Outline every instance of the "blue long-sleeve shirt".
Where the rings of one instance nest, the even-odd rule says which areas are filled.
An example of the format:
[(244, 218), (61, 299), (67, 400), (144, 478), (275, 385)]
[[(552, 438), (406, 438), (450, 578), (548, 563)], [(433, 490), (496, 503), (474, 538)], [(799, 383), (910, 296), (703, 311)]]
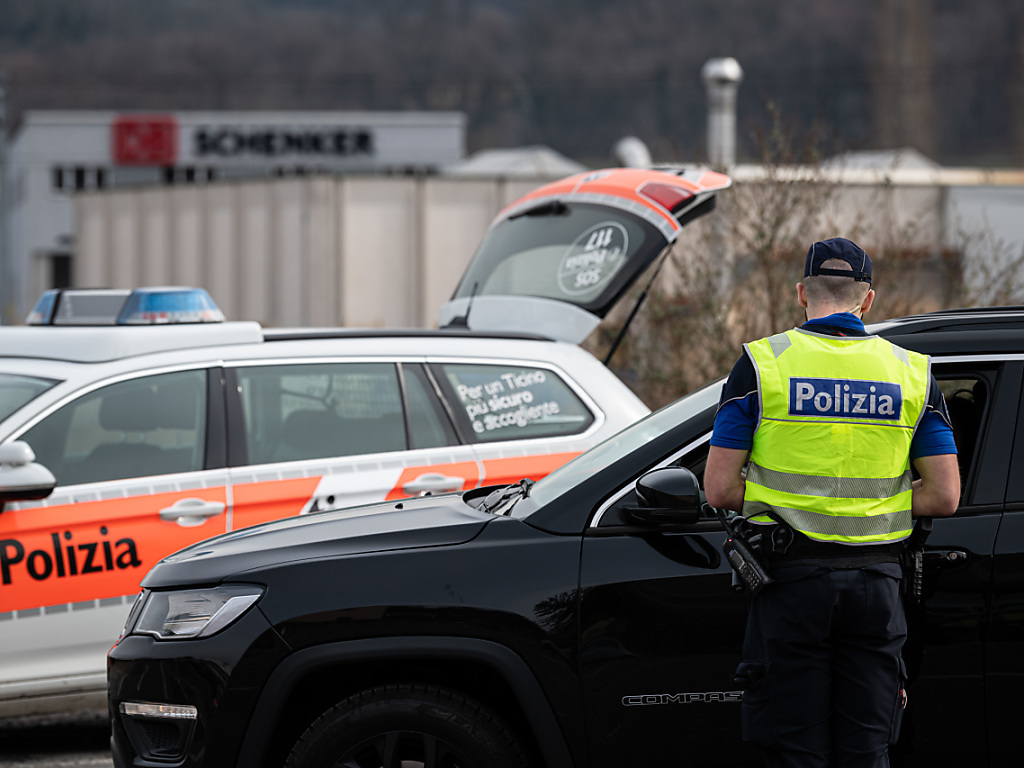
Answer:
[[(744, 353), (734, 366), (724, 388), (715, 420), (711, 444), (719, 447), (746, 450), (751, 449), (760, 409), (756, 374), (753, 363)], [(928, 404), (911, 442), (910, 455), (911, 460), (926, 456), (957, 453), (950, 420), (944, 398), (936, 380), (932, 376)], [(862, 320), (851, 313), (836, 313), (823, 318), (808, 321), (802, 326), (803, 330), (821, 334), (847, 336), (868, 336)]]

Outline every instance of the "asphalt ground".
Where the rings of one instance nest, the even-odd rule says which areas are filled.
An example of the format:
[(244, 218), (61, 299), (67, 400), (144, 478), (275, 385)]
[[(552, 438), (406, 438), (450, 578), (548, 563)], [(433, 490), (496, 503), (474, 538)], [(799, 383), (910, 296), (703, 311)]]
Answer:
[(29, 765), (35, 768), (112, 768), (109, 743), (110, 731), (107, 713), (103, 710), (88, 710), (74, 714), (25, 717), (21, 718), (0, 718), (0, 768), (22, 768)]

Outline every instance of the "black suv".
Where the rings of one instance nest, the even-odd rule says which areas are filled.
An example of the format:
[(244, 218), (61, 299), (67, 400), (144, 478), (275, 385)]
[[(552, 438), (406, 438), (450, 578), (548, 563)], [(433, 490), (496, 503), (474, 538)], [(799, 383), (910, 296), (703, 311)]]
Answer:
[[(675, 510), (650, 509), (635, 489), (638, 478), (656, 468), (684, 467), (701, 479), (721, 381), (687, 396), (634, 425), (538, 482), (312, 514), (246, 529), (198, 544), (164, 560), (150, 572), (121, 639), (109, 653), (108, 678), (116, 766), (349, 766), (357, 768), (435, 767), (741, 765), (759, 758), (739, 737), (739, 692), (732, 678), (740, 653), (748, 595), (736, 591), (721, 549), (725, 533), (710, 511), (682, 494)], [(929, 354), (955, 423), (963, 480), (962, 502), (955, 517), (937, 520), (925, 545), (923, 601), (910, 607), (911, 635), (904, 653), (911, 679), (909, 704), (892, 762), (904, 765), (1016, 765), (1020, 683), (1024, 678), (1024, 335), (1024, 308), (938, 312), (875, 325), (872, 330), (903, 346)]]

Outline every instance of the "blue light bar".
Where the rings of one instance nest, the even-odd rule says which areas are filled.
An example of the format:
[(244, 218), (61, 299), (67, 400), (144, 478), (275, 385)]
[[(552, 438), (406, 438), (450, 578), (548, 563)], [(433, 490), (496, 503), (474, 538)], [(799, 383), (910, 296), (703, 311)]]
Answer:
[(98, 325), (112, 325), (130, 292), (126, 289), (52, 289), (44, 292), (25, 322), (30, 325), (93, 326)]
[(60, 291), (57, 289), (51, 289), (43, 292), (24, 322), (28, 325), (46, 325), (51, 324), (54, 310)]
[(117, 325), (145, 325), (183, 323), (211, 323), (224, 322), (225, 316), (205, 290), (196, 288), (141, 288), (131, 293), (117, 318)]
[(124, 289), (52, 289), (44, 292), (26, 319), (27, 325), (90, 326), (216, 323), (223, 322), (226, 318), (207, 292), (203, 289), (182, 287), (164, 287), (160, 288), (143, 288), (132, 291)]

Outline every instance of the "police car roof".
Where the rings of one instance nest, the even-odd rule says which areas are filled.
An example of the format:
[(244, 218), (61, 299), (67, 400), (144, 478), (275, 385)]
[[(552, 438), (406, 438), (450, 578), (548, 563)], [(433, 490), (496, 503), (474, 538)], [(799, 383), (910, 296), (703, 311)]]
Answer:
[(549, 337), (537, 334), (493, 331), (477, 331), (464, 328), (449, 327), (442, 329), (372, 329), (350, 328), (281, 328), (264, 330), (265, 341), (283, 341), (331, 338), (457, 338), (502, 339), (544, 341), (550, 342), (555, 341)]
[(66, 326), (20, 326), (0, 328), (0, 357), (10, 357), (61, 360), (75, 362), (102, 362), (164, 351), (245, 343), (263, 342), (263, 330), (256, 322), (233, 322), (214, 324), (143, 326), (106, 326), (98, 327)]
[(430, 330), (426, 329), (365, 329), (307, 328), (263, 329), (258, 322), (237, 321), (213, 324), (138, 326), (16, 326), (0, 328), (0, 358), (44, 359), (83, 363), (97, 363), (168, 351), (271, 342), (358, 339), (495, 339), (551, 342), (545, 337), (527, 334), (473, 332), (463, 329)]
[[(157, 353), (278, 342), (295, 342), (346, 339), (470, 338), (552, 341), (548, 338), (530, 334), (472, 331), (462, 325), (439, 330), (320, 328), (264, 329), (256, 322), (224, 322), (224, 315), (205, 289), (183, 286), (125, 289), (98, 288), (52, 289), (43, 292), (27, 320), (27, 327), (0, 328), (0, 358), (88, 363), (108, 362)], [(258, 352), (252, 347), (253, 357), (273, 357), (273, 352)]]

